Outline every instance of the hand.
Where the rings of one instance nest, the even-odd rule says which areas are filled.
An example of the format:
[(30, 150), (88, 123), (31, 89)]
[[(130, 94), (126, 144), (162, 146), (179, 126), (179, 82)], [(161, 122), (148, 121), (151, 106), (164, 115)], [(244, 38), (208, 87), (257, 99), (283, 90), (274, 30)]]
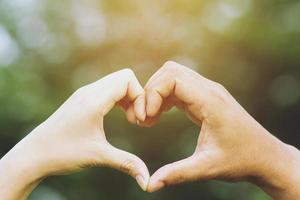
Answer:
[(175, 106), (185, 111), (188, 115), (201, 129), (196, 149), (192, 156), (180, 161), (166, 165), (155, 172), (150, 179), (148, 189), (149, 193), (158, 190), (165, 186), (190, 181), (212, 179), (218, 179), (231, 181), (244, 180), (250, 181), (256, 183), (273, 196), (277, 198), (288, 199), (297, 195), (298, 199), (300, 198), (298, 190), (300, 183), (300, 175), (299, 168), (300, 158), (298, 150), (283, 143), (273, 136), (249, 115), (229, 93), (224, 87), (217, 83), (207, 79), (193, 71), (181, 65), (174, 62), (167, 62), (161, 69), (154, 74), (145, 86), (146, 98), (146, 105), (147, 119), (140, 125), (147, 126), (151, 126), (158, 122), (161, 113), (168, 110), (173, 106)]
[(137, 180), (141, 187), (145, 190), (147, 186), (149, 175), (147, 168), (143, 161), (136, 156), (127, 152), (118, 149), (109, 144), (105, 136), (103, 124), (103, 118), (111, 109), (116, 104), (122, 106), (127, 112), (127, 118), (133, 122), (137, 119), (143, 121), (145, 118), (145, 97), (143, 88), (140, 85), (133, 72), (129, 69), (125, 69), (109, 75), (89, 85), (82, 87), (77, 91), (48, 119), (28, 135), (19, 143), (5, 156), (1, 159), (0, 166), (0, 193), (1, 199), (24, 199), (41, 178), (52, 175), (66, 174), (80, 170), (87, 167), (96, 166), (108, 166), (126, 172)]

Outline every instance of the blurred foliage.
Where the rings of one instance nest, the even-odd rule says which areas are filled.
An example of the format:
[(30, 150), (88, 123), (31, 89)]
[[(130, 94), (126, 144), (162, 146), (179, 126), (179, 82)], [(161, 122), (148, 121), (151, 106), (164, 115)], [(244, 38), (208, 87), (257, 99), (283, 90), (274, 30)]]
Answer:
[[(138, 0), (0, 0), (0, 151), (1, 157), (32, 129), (48, 117), (76, 88), (93, 81), (109, 73), (125, 67), (131, 67), (143, 84), (167, 60), (175, 60), (190, 67), (208, 77), (223, 84), (254, 117), (276, 136), (288, 143), (300, 147), (299, 127), (300, 111), (300, 1), (294, 0), (162, 0), (147, 1)], [(258, 200), (270, 199), (257, 188), (247, 183), (228, 183), (209, 181), (171, 187), (153, 194), (141, 192), (134, 180), (123, 174), (110, 169), (90, 169), (73, 175), (49, 178), (40, 185), (31, 196), (30, 200), (101, 199), (173, 199)], [(199, 129), (189, 121), (183, 113), (173, 110), (166, 114), (159, 125), (148, 129), (136, 127), (128, 124), (120, 110), (116, 109), (107, 116), (105, 126), (108, 137), (112, 144), (141, 156), (152, 172), (163, 164), (180, 159), (191, 154), (195, 145)]]

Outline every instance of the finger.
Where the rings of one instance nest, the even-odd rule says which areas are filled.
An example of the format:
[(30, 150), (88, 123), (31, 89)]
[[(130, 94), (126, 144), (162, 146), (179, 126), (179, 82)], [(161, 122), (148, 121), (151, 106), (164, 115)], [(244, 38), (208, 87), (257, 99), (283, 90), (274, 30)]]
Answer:
[[(145, 112), (145, 100), (144, 96), (140, 96), (134, 101), (136, 102), (132, 103), (128, 100), (128, 98), (123, 99), (116, 104), (118, 106), (126, 113), (127, 120), (131, 123), (134, 124), (136, 124), (141, 121), (137, 119), (136, 114), (136, 113), (140, 113)], [(135, 109), (137, 110), (139, 111), (135, 111)], [(144, 114), (145, 116), (145, 113)]]
[(145, 85), (148, 86), (153, 82), (155, 82), (156, 79), (160, 77), (160, 75), (168, 71), (169, 70), (169, 66), (177, 66), (181, 65), (177, 63), (172, 61), (167, 61), (162, 65), (163, 66), (159, 68), (154, 75), (152, 75), (150, 79), (149, 79), (147, 84)]
[(124, 98), (128, 98), (130, 102), (134, 102), (134, 109), (136, 116), (139, 120), (144, 120), (146, 115), (145, 110), (145, 94), (143, 89), (132, 70), (128, 69), (125, 69), (118, 71), (111, 74), (87, 86), (90, 90), (89, 93), (95, 94), (96, 101), (99, 101), (99, 106), (105, 116), (112, 108), (116, 103), (120, 101)]
[(154, 117), (147, 117), (143, 122), (139, 122), (138, 125), (142, 127), (151, 127), (159, 123), (160, 118), (160, 114), (159, 114)]
[(154, 192), (166, 186), (171, 185), (177, 184), (194, 180), (195, 177), (194, 177), (197, 172), (196, 166), (197, 166), (196, 160), (195, 160), (193, 156), (190, 157), (167, 165), (166, 165), (157, 170), (151, 177), (149, 183), (147, 190), (149, 192)]
[(107, 152), (106, 156), (107, 156), (106, 162), (108, 166), (126, 173), (136, 179), (137, 182), (144, 191), (147, 189), (148, 184), (150, 176), (149, 173), (148, 169), (144, 162), (141, 159), (134, 155), (125, 151), (116, 148), (111, 145), (108, 145)]
[(126, 116), (128, 121), (133, 124), (136, 124), (137, 122), (136, 113), (135, 115), (134, 106), (132, 105), (130, 105), (126, 111)]
[(136, 121), (138, 120), (140, 121), (144, 121), (146, 117), (146, 112), (145, 108), (146, 102), (144, 90), (143, 89), (143, 94), (138, 96), (134, 102), (133, 106), (133, 110), (136, 117), (137, 118)]
[(126, 117), (129, 122), (136, 125), (137, 121), (133, 105), (129, 103), (126, 101), (121, 101), (116, 104), (116, 105), (120, 107), (126, 114)]
[(159, 112), (158, 110), (155, 115), (156, 116), (150, 117), (149, 116), (142, 122), (138, 124), (142, 127), (150, 127), (154, 126), (154, 125), (159, 123), (160, 119), (161, 116), (163, 112), (169, 111), (174, 105), (176, 105), (175, 99), (172, 97), (168, 97), (164, 99), (164, 100), (160, 106)]
[(146, 116), (145, 107), (145, 93), (143, 88), (140, 84), (138, 80), (132, 71), (131, 71), (132, 76), (129, 82), (127, 92), (127, 96), (132, 103), (133, 101), (134, 108), (134, 112), (138, 120), (144, 121)]
[(146, 94), (146, 112), (148, 117), (154, 117), (158, 113), (161, 108), (163, 101), (163, 96), (161, 96), (157, 90), (149, 90)]
[(175, 87), (175, 79), (169, 77), (163, 76), (157, 79), (156, 78), (156, 83), (154, 83), (150, 86), (144, 89), (148, 92), (146, 92), (146, 110), (147, 116), (152, 117), (154, 117), (160, 110), (162, 106), (164, 99), (165, 99), (170, 96), (173, 92)]
[(148, 186), (147, 191), (152, 192), (156, 191), (166, 186), (187, 182), (190, 182), (198, 180), (205, 180), (212, 179), (218, 176), (220, 173), (222, 166), (217, 164), (218, 157), (213, 153), (207, 150), (200, 149), (196, 149), (195, 153), (191, 156), (187, 158), (164, 166), (157, 170), (151, 177)]
[(122, 100), (116, 103), (117, 106), (121, 108), (124, 112), (126, 112), (131, 104), (129, 103), (131, 102), (127, 102), (129, 101), (125, 99), (123, 100)]
[[(166, 62), (149, 80), (144, 88), (146, 92), (146, 110), (147, 116), (152, 117), (156, 115), (159, 111), (160, 110), (163, 103), (164, 99), (168, 97), (175, 92), (176, 82), (177, 77), (178, 79), (178, 72), (179, 67), (173, 62)], [(172, 67), (176, 65), (176, 69)]]
[(192, 70), (186, 67), (174, 62), (169, 61), (164, 64), (162, 68), (157, 71), (150, 79), (144, 88), (146, 92), (146, 112), (148, 117), (152, 117), (156, 115), (159, 111), (165, 99), (172, 95), (180, 102), (179, 106), (180, 105), (192, 112), (200, 119), (202, 118), (202, 112), (199, 112), (204, 104), (205, 106), (209, 102), (210, 92), (211, 85), (210, 81)]

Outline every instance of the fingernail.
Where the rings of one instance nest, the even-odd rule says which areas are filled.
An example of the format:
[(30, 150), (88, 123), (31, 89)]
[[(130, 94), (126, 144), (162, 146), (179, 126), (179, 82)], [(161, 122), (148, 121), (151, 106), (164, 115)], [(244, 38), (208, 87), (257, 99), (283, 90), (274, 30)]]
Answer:
[(165, 186), (165, 184), (161, 181), (157, 182), (151, 189), (150, 187), (150, 192), (155, 192), (159, 190)]
[(145, 191), (147, 190), (148, 182), (143, 176), (139, 175), (137, 175), (136, 178), (136, 180), (140, 187)]

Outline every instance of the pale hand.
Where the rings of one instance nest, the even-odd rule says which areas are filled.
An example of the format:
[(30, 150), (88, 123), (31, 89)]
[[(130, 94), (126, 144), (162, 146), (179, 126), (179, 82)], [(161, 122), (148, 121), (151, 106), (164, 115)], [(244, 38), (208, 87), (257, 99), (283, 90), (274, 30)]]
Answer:
[(45, 177), (53, 175), (67, 174), (73, 172), (92, 166), (106, 166), (118, 169), (127, 173), (136, 179), (142, 188), (146, 189), (149, 177), (148, 169), (142, 160), (130, 153), (118, 149), (109, 144), (105, 136), (103, 124), (103, 117), (117, 104), (125, 109), (128, 119), (133, 120), (139, 120), (143, 121), (145, 118), (145, 98), (144, 91), (132, 71), (127, 68), (109, 75), (89, 85), (82, 87), (77, 91), (47, 120), (29, 134), (20, 142), (6, 155), (0, 160), (0, 193), (1, 199), (10, 200), (15, 200), (26, 199), (35, 186)]

